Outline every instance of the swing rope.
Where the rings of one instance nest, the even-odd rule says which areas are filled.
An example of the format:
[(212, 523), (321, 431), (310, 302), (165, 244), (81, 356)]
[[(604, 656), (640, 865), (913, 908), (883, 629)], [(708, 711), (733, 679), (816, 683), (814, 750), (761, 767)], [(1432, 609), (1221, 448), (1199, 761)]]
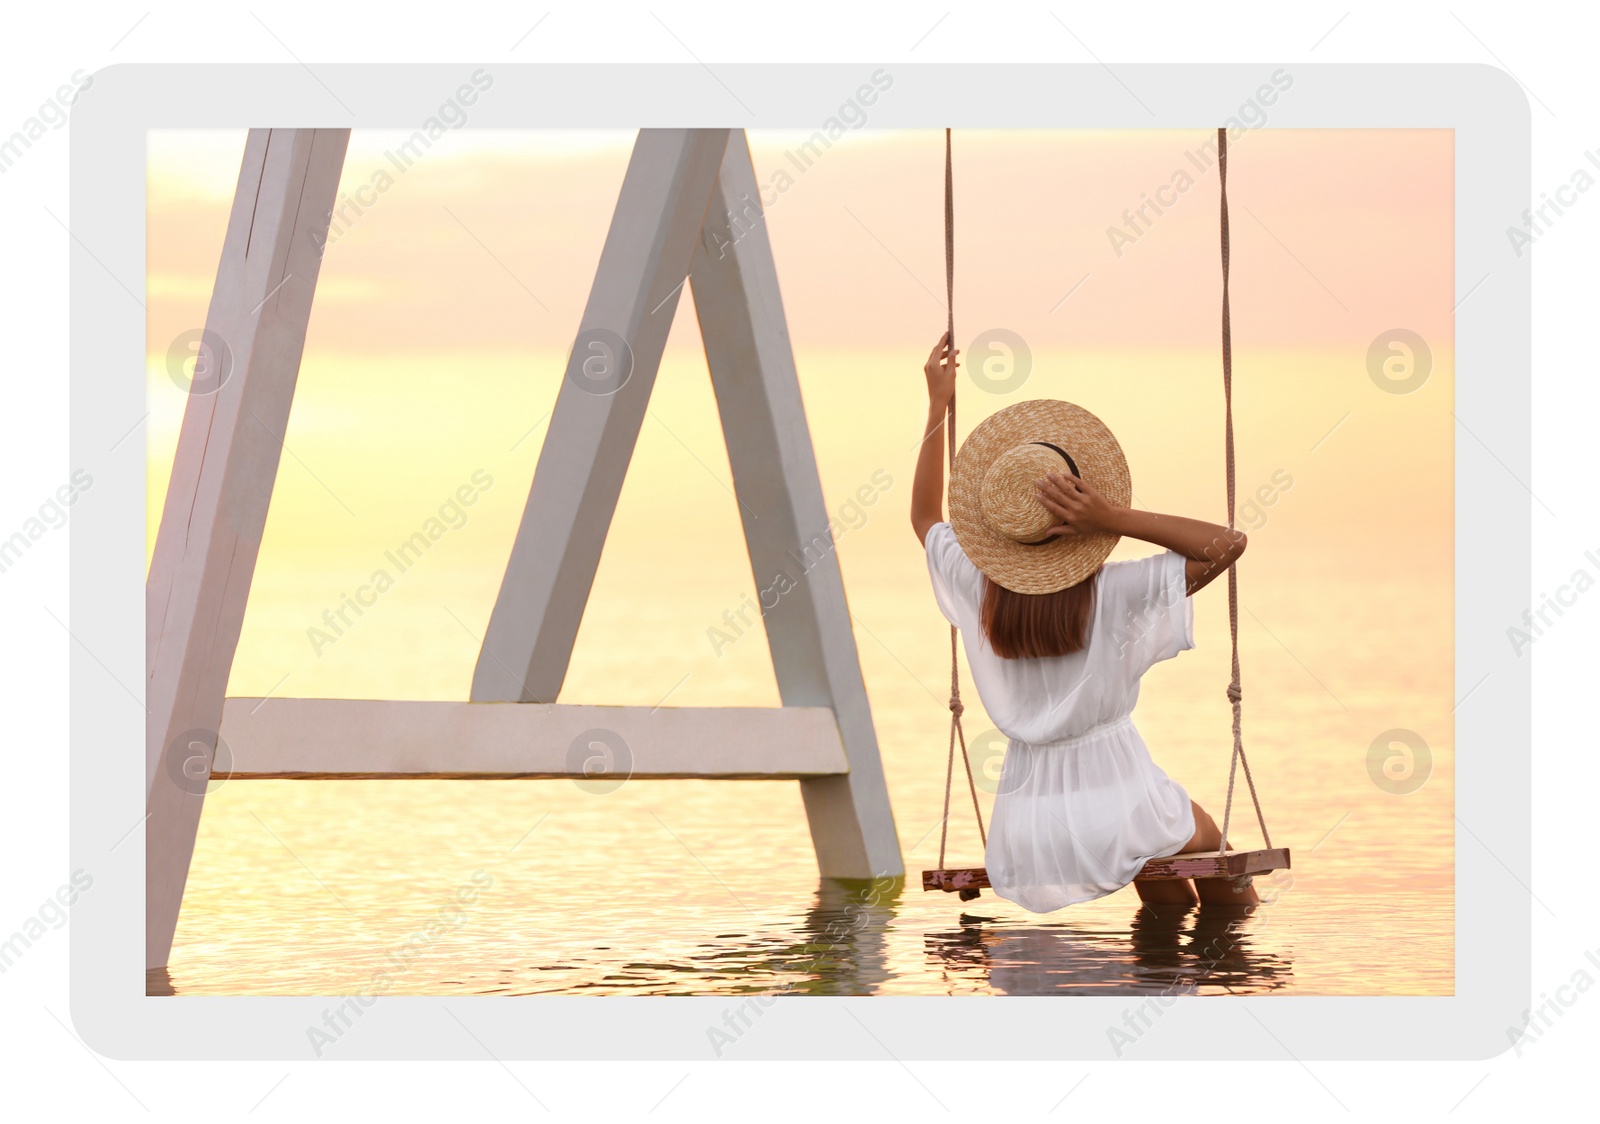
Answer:
[[(949, 704), (951, 725), (938, 864), (939, 869), (944, 869), (953, 780), (953, 768), (958, 741), (981, 841), (986, 849), (986, 835), (961, 721), (964, 708), (960, 695), (957, 630), (953, 624), (950, 629), (951, 681)], [(953, 179), (951, 142), (951, 130), (946, 128), (944, 195), (944, 220), (947, 296), (947, 361), (954, 362), (953, 281), (954, 257)], [(956, 453), (956, 421), (955, 394), (953, 386), (945, 418), (948, 461), (947, 486), (953, 477)]]
[[(1218, 128), (1218, 150), (1222, 281), (1222, 340), (1225, 407), (1225, 446), (1228, 529), (1236, 530), (1236, 475), (1232, 404), (1232, 360), (1229, 291), (1230, 241), (1226, 188), (1227, 158), (1227, 128)], [(1237, 565), (1229, 564), (1228, 589), (1231, 654), (1231, 677), (1226, 693), (1232, 708), (1232, 747), (1226, 800), (1218, 854), (1226, 853), (1237, 774), (1241, 764), (1266, 847), (1271, 850), (1271, 841), (1244, 747), (1242, 735), (1242, 695), (1238, 635)], [(951, 626), (951, 692), (948, 706), (952, 716), (938, 866), (944, 870), (956, 750), (959, 743), (980, 836), (986, 848), (986, 836), (961, 722), (964, 709), (960, 696), (957, 629)], [(954, 351), (953, 290), (954, 251), (953, 184), (951, 129), (946, 129), (944, 217), (949, 350)], [(956, 450), (955, 396), (953, 388), (945, 418), (949, 474), (953, 478)]]
[[(1220, 220), (1222, 277), (1223, 281), (1222, 324), (1223, 377), (1225, 396), (1225, 446), (1228, 525), (1230, 532), (1235, 529), (1235, 460), (1232, 403), (1231, 325), (1229, 299), (1229, 216), (1226, 191), (1227, 156), (1227, 128), (1218, 128), (1218, 156), (1221, 205)], [(1230, 564), (1228, 572), (1228, 592), (1231, 647), (1231, 680), (1225, 692), (1231, 703), (1233, 744), (1224, 817), (1218, 849), (1219, 854), (1226, 852), (1237, 769), (1242, 764), (1259, 825), (1267, 848), (1272, 846), (1243, 745), (1242, 732), (1242, 697), (1238, 634), (1237, 565)]]

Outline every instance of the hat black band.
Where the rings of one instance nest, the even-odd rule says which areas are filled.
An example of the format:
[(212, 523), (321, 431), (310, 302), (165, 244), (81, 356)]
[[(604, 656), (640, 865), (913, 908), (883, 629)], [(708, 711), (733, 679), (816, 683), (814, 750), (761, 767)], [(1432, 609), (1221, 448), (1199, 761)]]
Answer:
[[(1031, 443), (1046, 447), (1054, 451), (1064, 459), (1073, 475), (1081, 480), (1081, 474), (1073, 458), (1063, 449), (1052, 443), (1044, 441), (1036, 441)], [(1030, 542), (1019, 542), (1019, 545), (1031, 546), (1044, 545), (1054, 541), (1055, 536), (1049, 536), (1045, 538)]]
[(1066, 462), (1072, 474), (1082, 480), (1081, 474), (1073, 458), (1063, 449), (1053, 443), (1041, 441), (1032, 442), (1032, 443), (1049, 448), (1059, 454)]

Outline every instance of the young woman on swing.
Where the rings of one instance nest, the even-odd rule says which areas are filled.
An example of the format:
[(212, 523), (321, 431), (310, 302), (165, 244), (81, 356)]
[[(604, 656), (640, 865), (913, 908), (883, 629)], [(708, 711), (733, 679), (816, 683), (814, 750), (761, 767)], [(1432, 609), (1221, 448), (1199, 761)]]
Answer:
[[(1133, 882), (1147, 860), (1186, 852), (1217, 851), (1222, 835), (1214, 820), (1155, 764), (1130, 718), (1145, 670), (1194, 646), (1191, 596), (1228, 570), (1247, 547), (1244, 533), (1199, 520), (1132, 509), (1127, 461), (1114, 436), (1097, 417), (1069, 402), (1039, 400), (1016, 404), (984, 420), (963, 443), (951, 476), (949, 523), (943, 520), (945, 418), (959, 366), (947, 332), (924, 365), (930, 403), (911, 498), (911, 523), (924, 546), (937, 602), (946, 619), (960, 630), (975, 683), (988, 715), (1009, 740), (986, 846), (988, 881), (998, 895), (1037, 913), (1105, 896), (1132, 882), (1143, 902), (1257, 904), (1255, 891), (1225, 878)], [(1135, 561), (1105, 562), (1121, 535), (1146, 541), (1167, 550)]]

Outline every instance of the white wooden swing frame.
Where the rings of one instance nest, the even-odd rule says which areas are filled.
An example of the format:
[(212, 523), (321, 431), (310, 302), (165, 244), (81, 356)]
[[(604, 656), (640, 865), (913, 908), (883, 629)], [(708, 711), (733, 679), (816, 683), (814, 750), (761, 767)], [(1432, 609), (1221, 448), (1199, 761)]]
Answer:
[[(255, 129), (249, 134), (206, 325), (207, 339), (224, 341), (232, 366), (212, 392), (188, 399), (147, 584), (146, 968), (164, 967), (169, 958), (207, 787), (211, 777), (598, 777), (568, 764), (568, 745), (586, 730), (602, 727), (628, 742), (632, 777), (799, 779), (820, 872), (825, 877), (893, 877), (904, 871), (836, 556), (830, 549), (764, 619), (782, 705), (778, 708), (591, 707), (555, 704), (683, 285), (691, 287), (719, 411), (752, 568), (757, 577), (781, 571), (829, 526), (769, 243), (759, 212), (759, 189), (742, 129), (643, 130), (638, 134), (577, 338), (620, 338), (631, 353), (632, 374), (615, 393), (597, 394), (583, 385), (584, 349), (574, 348), (475, 670), (469, 702), (225, 698), (289, 417), (327, 228), (349, 139), (348, 129)], [(721, 217), (741, 215), (735, 239)], [(215, 760), (219, 733), (230, 760)]]

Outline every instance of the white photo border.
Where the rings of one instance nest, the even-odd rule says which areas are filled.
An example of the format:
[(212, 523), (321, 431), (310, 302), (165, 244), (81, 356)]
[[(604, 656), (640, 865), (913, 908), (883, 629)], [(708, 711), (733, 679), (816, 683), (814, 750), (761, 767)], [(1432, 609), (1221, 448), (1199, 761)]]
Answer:
[[(1531, 668), (1505, 641), (1506, 626), (1520, 622), (1531, 584), (1531, 269), (1504, 235), (1530, 204), (1531, 130), (1527, 97), (1505, 72), (1480, 65), (1282, 65), (1295, 79), (1263, 127), (1455, 130), (1456, 298), (1472, 305), (1455, 326), (1455, 402), (1457, 511), (1494, 511), (1499, 553), (1455, 524), (1456, 842), (1456, 991), (1451, 997), (1179, 997), (1139, 1040), (1139, 1059), (1428, 1059), (1489, 1057), (1506, 1049), (1531, 1000)], [(71, 550), (71, 860), (95, 879), (75, 908), (71, 933), (71, 1014), (80, 1035), (101, 1054), (126, 1059), (312, 1059), (307, 1030), (343, 997), (146, 997), (143, 965), (145, 736), (140, 706), (145, 678), (145, 321), (146, 143), (149, 128), (291, 127), (417, 128), (480, 64), (355, 65), (121, 65), (96, 72), (71, 116), (71, 459), (94, 472), (97, 502), (74, 513)], [(1234, 118), (1279, 64), (1237, 65), (882, 65), (894, 84), (871, 108), (869, 129), (1214, 128)], [(819, 127), (881, 67), (870, 63), (802, 65), (518, 65), (490, 63), (495, 93), (473, 106), (469, 128)], [(1144, 996), (970, 997), (779, 997), (738, 1051), (740, 1059), (1111, 1059), (1107, 1030)], [(425, 996), (385, 996), (339, 1044), (339, 1059), (712, 1059), (706, 1027), (721, 1023), (727, 997)], [(1402, 940), (1374, 932), (1370, 939), (1406, 956)], [(1373, 269), (1404, 269), (1402, 246)]]

